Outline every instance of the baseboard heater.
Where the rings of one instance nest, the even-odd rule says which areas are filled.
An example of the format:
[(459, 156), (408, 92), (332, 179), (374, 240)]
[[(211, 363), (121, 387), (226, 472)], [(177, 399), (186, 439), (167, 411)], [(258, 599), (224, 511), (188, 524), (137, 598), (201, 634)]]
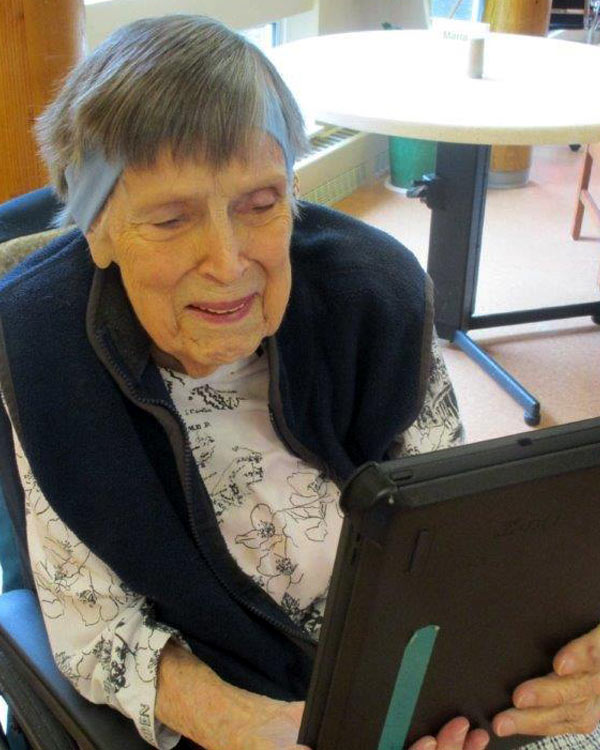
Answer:
[(386, 136), (365, 133), (342, 127), (324, 126), (310, 136), (311, 151), (296, 164), (300, 196), (308, 201), (330, 205), (341, 200), (362, 185), (370, 183), (389, 170), (388, 141)]

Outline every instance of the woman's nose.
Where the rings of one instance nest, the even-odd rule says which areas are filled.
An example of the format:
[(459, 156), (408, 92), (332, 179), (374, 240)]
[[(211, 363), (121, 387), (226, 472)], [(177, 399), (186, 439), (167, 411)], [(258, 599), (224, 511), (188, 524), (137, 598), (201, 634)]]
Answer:
[(198, 270), (205, 276), (221, 284), (231, 284), (236, 282), (243, 274), (247, 266), (247, 262), (244, 257), (242, 243), (236, 235), (229, 219), (223, 220), (213, 221), (210, 226), (200, 239), (201, 245), (201, 259)]

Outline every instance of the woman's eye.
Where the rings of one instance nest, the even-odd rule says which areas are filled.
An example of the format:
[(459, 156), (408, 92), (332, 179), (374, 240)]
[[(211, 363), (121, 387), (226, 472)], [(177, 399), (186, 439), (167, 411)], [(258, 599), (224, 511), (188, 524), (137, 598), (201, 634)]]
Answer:
[(152, 225), (153, 227), (161, 229), (170, 229), (178, 227), (184, 221), (184, 217), (179, 217), (157, 222), (153, 222)]
[(257, 214), (266, 213), (276, 205), (277, 201), (277, 197), (273, 190), (262, 190), (245, 198), (238, 206), (238, 210), (242, 213), (248, 213)]
[(269, 203), (264, 203), (258, 204), (253, 206), (252, 209), (255, 213), (260, 213), (265, 212), (272, 208), (275, 204), (275, 201), (273, 201)]

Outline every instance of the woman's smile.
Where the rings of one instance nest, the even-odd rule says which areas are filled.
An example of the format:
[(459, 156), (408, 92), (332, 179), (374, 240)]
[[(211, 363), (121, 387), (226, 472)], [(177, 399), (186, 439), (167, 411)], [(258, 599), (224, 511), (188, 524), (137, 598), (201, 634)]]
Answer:
[(225, 324), (237, 322), (246, 317), (251, 311), (254, 301), (258, 299), (258, 293), (253, 293), (243, 298), (229, 301), (213, 302), (198, 302), (188, 305), (186, 309), (205, 320), (215, 324)]

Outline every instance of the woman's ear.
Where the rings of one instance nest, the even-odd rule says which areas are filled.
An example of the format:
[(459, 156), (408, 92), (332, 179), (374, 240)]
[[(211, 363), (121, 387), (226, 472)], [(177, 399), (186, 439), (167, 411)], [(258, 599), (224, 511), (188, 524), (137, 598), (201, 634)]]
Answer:
[(94, 221), (92, 225), (85, 234), (90, 250), (93, 262), (97, 267), (102, 268), (108, 267), (114, 259), (113, 247), (107, 225), (108, 224), (107, 217), (108, 211), (104, 209)]

